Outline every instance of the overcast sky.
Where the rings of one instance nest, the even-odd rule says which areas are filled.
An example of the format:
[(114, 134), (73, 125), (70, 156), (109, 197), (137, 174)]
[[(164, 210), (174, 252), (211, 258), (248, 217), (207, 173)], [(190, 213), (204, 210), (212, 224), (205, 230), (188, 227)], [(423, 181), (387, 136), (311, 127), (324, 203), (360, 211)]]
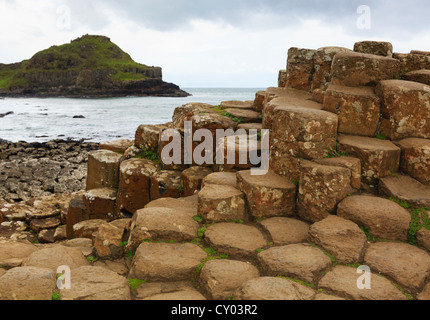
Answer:
[(430, 0), (401, 1), (375, 0), (360, 1), (352, 0), (199, 0), (0, 0), (0, 63), (10, 63), (29, 59), (36, 52), (54, 45), (60, 45), (88, 33), (108, 36), (137, 62), (163, 67), (164, 79), (184, 87), (241, 87), (264, 88), (276, 85), (278, 70), (286, 68), (287, 48), (296, 47), (317, 49), (326, 46), (340, 46), (351, 48), (357, 40), (381, 40), (393, 42), (395, 52), (409, 52), (413, 49), (430, 51)]

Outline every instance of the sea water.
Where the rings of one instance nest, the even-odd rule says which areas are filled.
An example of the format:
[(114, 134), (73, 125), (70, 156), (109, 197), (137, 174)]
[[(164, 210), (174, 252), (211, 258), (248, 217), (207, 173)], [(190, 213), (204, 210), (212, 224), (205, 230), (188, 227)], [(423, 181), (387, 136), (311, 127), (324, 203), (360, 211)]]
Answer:
[[(10, 98), (0, 99), (0, 115), (12, 111), (12, 114), (0, 119), (0, 138), (9, 141), (44, 142), (57, 139), (63, 139), (84, 140), (90, 142), (99, 142), (120, 139), (128, 139), (133, 140), (137, 127), (142, 124), (160, 124), (171, 122), (175, 108), (190, 102), (200, 102), (215, 105), (219, 105), (222, 101), (237, 100), (241, 101), (254, 100), (256, 91), (262, 90), (257, 88), (235, 89), (230, 88), (226, 89), (216, 88), (205, 89), (199, 88), (183, 88), (193, 96), (182, 98), (144, 97), (109, 98), (103, 99), (36, 98)], [(73, 118), (77, 116), (82, 116), (85, 118)]]

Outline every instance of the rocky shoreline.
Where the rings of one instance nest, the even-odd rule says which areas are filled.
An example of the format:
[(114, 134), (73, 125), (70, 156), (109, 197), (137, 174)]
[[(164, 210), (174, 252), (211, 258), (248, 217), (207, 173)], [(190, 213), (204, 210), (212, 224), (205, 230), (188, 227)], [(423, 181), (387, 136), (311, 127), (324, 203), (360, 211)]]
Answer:
[(86, 143), (81, 141), (63, 140), (55, 140), (44, 143), (10, 142), (0, 139), (0, 198), (10, 202), (14, 202), (27, 201), (33, 197), (49, 196), (56, 193), (73, 193), (84, 189), (87, 170), (87, 158), (89, 152), (98, 148), (98, 144), (94, 143)]

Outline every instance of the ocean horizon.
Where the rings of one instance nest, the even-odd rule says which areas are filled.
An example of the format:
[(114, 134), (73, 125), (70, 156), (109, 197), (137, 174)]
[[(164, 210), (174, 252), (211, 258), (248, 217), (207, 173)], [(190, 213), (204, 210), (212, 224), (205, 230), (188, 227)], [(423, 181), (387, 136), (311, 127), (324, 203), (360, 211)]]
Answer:
[(121, 139), (127, 139), (134, 140), (135, 130), (142, 124), (160, 124), (171, 122), (174, 109), (190, 102), (197, 102), (218, 105), (223, 101), (236, 100), (243, 101), (254, 100), (256, 91), (265, 90), (261, 88), (182, 88), (193, 96), (182, 98), (158, 97), (133, 97), (89, 99), (77, 98), (10, 98), (0, 99), (0, 114), (14, 112), (0, 119), (0, 139), (15, 142), (21, 141), (30, 142), (44, 142), (59, 139), (83, 140), (87, 142), (100, 142)]

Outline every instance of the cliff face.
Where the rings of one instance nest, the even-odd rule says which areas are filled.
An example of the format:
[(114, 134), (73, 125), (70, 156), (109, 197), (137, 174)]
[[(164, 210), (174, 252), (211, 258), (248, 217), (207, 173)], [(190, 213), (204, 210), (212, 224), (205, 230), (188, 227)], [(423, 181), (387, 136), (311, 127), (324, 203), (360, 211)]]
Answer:
[(135, 95), (140, 96), (171, 96), (182, 97), (190, 95), (176, 85), (164, 82), (162, 78), (162, 69), (158, 67), (150, 67), (133, 61), (130, 56), (113, 43), (107, 37), (86, 35), (73, 41), (69, 44), (55, 46), (37, 53), (31, 59), (12, 64), (0, 64), (0, 96), (46, 96), (94, 97)]

